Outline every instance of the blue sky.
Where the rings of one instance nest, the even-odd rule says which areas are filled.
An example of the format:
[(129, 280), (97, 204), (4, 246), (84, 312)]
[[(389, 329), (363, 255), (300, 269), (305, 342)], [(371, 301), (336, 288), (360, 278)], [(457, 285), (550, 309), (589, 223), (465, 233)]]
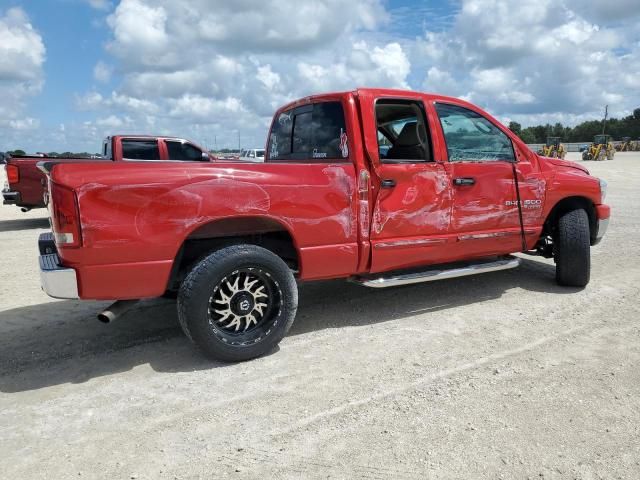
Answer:
[(626, 115), (640, 105), (640, 6), (637, 0), (470, 0), (429, 2), (369, 0), (318, 0), (310, 3), (286, 0), (244, 0), (241, 5), (221, 0), (111, 0), (86, 0), (14, 1), (0, 0), (0, 131), (0, 150), (20, 148), (30, 151), (98, 150), (103, 135), (117, 133), (154, 133), (186, 136), (209, 147), (235, 147), (239, 130), (247, 147), (263, 145), (271, 113), (276, 107), (296, 97), (321, 91), (350, 89), (359, 86), (386, 86), (439, 92), (467, 98), (492, 112), (504, 121), (515, 120), (525, 124), (560, 121), (571, 124), (598, 116), (606, 103), (613, 115)]

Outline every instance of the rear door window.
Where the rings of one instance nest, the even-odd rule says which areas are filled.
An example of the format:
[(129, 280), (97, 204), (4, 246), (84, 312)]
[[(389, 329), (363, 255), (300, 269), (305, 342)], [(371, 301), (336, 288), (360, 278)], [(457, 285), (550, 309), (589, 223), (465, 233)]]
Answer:
[(194, 161), (202, 161), (203, 159), (202, 151), (198, 148), (190, 144), (177, 141), (166, 141), (167, 148), (168, 152), (169, 160)]
[(413, 163), (431, 161), (431, 143), (428, 131), (426, 116), (422, 102), (414, 100), (396, 99), (379, 99), (375, 106), (379, 152), (381, 161), (385, 163)]
[(159, 160), (160, 158), (158, 144), (156, 140), (137, 140), (123, 139), (122, 142), (123, 158), (133, 160)]
[(268, 149), (270, 161), (305, 161), (314, 162), (326, 160), (345, 159), (349, 157), (348, 141), (343, 108), (341, 102), (323, 102), (299, 107), (280, 114), (274, 123), (270, 136)]

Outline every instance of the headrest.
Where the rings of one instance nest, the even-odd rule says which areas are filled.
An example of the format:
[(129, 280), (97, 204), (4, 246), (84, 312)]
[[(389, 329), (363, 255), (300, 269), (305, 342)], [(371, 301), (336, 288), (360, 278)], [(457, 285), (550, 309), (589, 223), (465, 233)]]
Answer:
[(417, 122), (409, 122), (405, 124), (398, 137), (395, 144), (397, 146), (414, 146), (420, 144), (417, 133)]

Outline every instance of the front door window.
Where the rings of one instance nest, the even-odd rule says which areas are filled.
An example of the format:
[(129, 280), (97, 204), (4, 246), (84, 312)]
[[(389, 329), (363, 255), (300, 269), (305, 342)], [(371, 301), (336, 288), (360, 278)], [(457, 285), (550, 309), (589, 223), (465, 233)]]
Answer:
[(449, 162), (470, 161), (480, 162), (493, 161), (515, 161), (513, 146), (509, 137), (484, 117), (473, 111), (460, 106), (437, 103), (436, 108), (443, 131), (447, 147)]

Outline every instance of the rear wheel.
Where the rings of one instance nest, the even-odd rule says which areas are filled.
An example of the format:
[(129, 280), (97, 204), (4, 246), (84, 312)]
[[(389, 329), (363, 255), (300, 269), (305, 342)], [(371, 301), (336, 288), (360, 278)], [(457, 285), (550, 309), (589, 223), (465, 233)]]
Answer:
[(584, 209), (577, 209), (565, 213), (559, 218), (554, 239), (554, 257), (556, 265), (556, 279), (558, 284), (568, 286), (583, 287), (587, 285), (590, 279), (590, 232), (588, 215)]
[(256, 245), (236, 245), (226, 247), (211, 254), (196, 265), (183, 282), (178, 297), (178, 317), (184, 332), (201, 350), (208, 358), (229, 362), (248, 360), (269, 352), (281, 341), (293, 323), (297, 308), (297, 287), (292, 273), (284, 261), (270, 251)]

